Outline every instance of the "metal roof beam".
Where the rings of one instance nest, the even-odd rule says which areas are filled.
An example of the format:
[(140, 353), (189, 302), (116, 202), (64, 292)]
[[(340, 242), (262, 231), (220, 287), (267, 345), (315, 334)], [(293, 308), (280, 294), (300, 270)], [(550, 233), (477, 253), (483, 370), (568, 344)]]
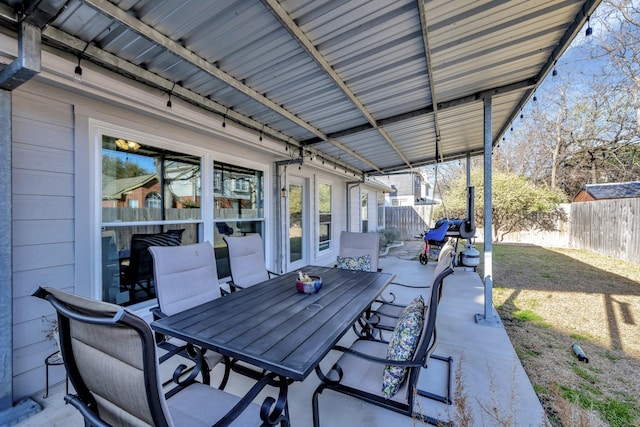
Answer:
[(433, 82), (435, 81), (433, 72), (431, 51), (429, 43), (429, 38), (426, 9), (424, 0), (417, 0), (422, 38), (425, 54), (425, 58), (427, 70), (427, 77), (430, 83), (429, 87), (431, 94), (432, 105), (434, 118), (434, 126), (436, 146), (436, 156), (438, 156), (440, 149), (440, 142), (441, 136), (439, 123), (439, 119), (437, 97)]
[[(277, 0), (261, 0), (264, 5), (310, 56), (331, 79), (343, 93), (355, 106), (368, 122), (372, 128), (376, 129), (386, 141), (406, 163), (409, 168), (411, 166), (410, 162), (397, 145), (383, 129), (380, 129), (374, 117), (351, 90), (321, 53), (317, 50), (315, 46), (284, 9)], [(328, 142), (344, 150), (344, 145), (330, 138)], [(371, 166), (374, 165), (369, 161), (365, 161), (363, 157), (359, 156), (359, 158)], [(354, 155), (354, 151), (348, 150), (349, 154)]]
[[(438, 103), (437, 110), (442, 110), (474, 102), (481, 102), (485, 96), (489, 95), (493, 96), (508, 93), (512, 91), (535, 87), (537, 81), (534, 77), (507, 85), (490, 89), (455, 99)], [(378, 120), (378, 126), (381, 127), (410, 120), (414, 118), (434, 113), (434, 106), (430, 105), (419, 109)], [(366, 124), (345, 129), (327, 134), (328, 138), (332, 139), (365, 132), (373, 129), (370, 125)], [(319, 143), (325, 141), (318, 138), (308, 139), (300, 142), (305, 146)]]
[[(397, 164), (397, 165), (386, 167), (380, 172), (372, 170), (364, 171), (364, 176), (374, 176), (383, 175), (396, 172), (402, 172), (407, 171), (408, 168), (403, 164)], [(483, 149), (479, 148), (479, 149), (452, 153), (443, 156), (443, 161), (449, 161), (462, 159), (468, 156), (478, 156), (483, 154)], [(412, 162), (412, 167), (415, 168), (436, 163), (439, 159), (432, 157), (422, 159)]]
[(38, 74), (41, 69), (41, 41), (42, 31), (38, 26), (22, 21), (19, 25), (18, 46), (18, 57), (14, 59), (11, 63), (0, 71), (0, 89), (12, 91)]
[[(226, 118), (246, 127), (260, 132), (285, 144), (298, 148), (303, 147), (298, 141), (291, 139), (289, 136), (262, 124), (233, 110), (229, 110), (224, 106), (210, 99), (181, 86), (176, 85), (171, 81), (99, 48), (82, 40), (68, 34), (52, 26), (47, 26), (43, 32), (43, 36), (52, 44), (76, 53), (106, 68), (127, 76), (150, 86), (155, 87), (167, 92), (171, 91), (173, 95), (201, 108), (222, 115), (226, 115)], [(305, 149), (333, 164), (346, 168), (358, 174), (362, 174), (360, 170), (324, 153), (319, 152), (311, 147)], [(363, 162), (367, 163), (372, 169), (378, 170), (377, 166), (361, 158)], [(353, 153), (347, 149), (346, 152), (357, 157), (357, 153)]]
[(86, 4), (129, 29), (144, 37), (185, 61), (197, 67), (231, 87), (256, 101), (322, 139), (327, 139), (325, 134), (321, 131), (263, 95), (233, 77), (168, 37), (134, 17), (107, 0), (81, 0)]

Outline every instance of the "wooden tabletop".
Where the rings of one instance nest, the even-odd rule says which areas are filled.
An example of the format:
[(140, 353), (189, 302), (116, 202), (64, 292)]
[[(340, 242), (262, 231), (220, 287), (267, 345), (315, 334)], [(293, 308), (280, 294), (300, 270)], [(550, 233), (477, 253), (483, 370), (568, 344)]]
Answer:
[(362, 272), (314, 266), (302, 268), (307, 274), (320, 276), (323, 282), (321, 290), (316, 294), (301, 294), (295, 288), (296, 273), (289, 273), (214, 300), (185, 311), (151, 323), (154, 330), (229, 356), (294, 380), (301, 381), (315, 368), (342, 336), (394, 278), (392, 274), (373, 272)]

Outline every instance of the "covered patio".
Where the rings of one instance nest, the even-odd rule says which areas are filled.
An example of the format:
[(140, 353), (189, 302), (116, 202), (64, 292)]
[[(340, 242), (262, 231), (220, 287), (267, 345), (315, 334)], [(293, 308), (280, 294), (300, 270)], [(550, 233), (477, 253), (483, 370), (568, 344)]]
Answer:
[[(492, 306), (491, 181), (492, 148), (502, 140), (521, 111), (601, 1), (597, 0), (501, 1), (331, 1), (223, 0), (215, 1), (1, 0), (0, 5), (0, 195), (0, 231), (5, 238), (0, 245), (0, 357), (8, 361), (0, 372), (0, 411), (11, 411), (14, 404), (43, 387), (43, 360), (53, 349), (41, 330), (41, 319), (51, 314), (29, 296), (41, 283), (93, 298), (118, 302), (123, 291), (117, 282), (109, 290), (106, 282), (120, 273), (108, 270), (103, 241), (114, 230), (139, 233), (142, 227), (187, 229), (188, 242), (222, 242), (221, 223), (239, 234), (246, 225), (264, 238), (268, 268), (285, 273), (306, 264), (330, 265), (337, 256), (337, 237), (341, 231), (373, 231), (384, 226), (378, 214), (380, 193), (389, 190), (373, 180), (377, 177), (449, 160), (485, 156), (484, 277), (461, 270), (447, 281), (441, 317), (455, 316), (442, 324), (440, 348), (466, 363), (464, 389), (474, 397), (485, 396), (492, 378), (489, 360), (513, 360), (510, 384), (525, 384), (518, 402), (532, 393)], [(184, 188), (162, 188), (146, 199), (125, 200), (132, 187), (119, 187), (109, 195), (123, 198), (115, 209), (153, 209), (165, 205), (188, 218), (160, 216), (144, 222), (106, 216), (107, 175), (104, 171), (105, 143), (124, 159), (146, 153), (149, 164), (164, 156), (183, 163), (148, 185), (187, 173), (193, 190), (189, 198), (176, 197)], [(384, 266), (403, 282), (419, 282), (426, 269), (414, 261)], [(128, 301), (132, 310), (147, 314), (154, 295)], [(328, 204), (321, 204), (320, 188), (328, 189)], [(511, 390), (496, 375), (497, 391)], [(299, 211), (292, 209), (292, 190), (300, 201)], [(234, 180), (221, 181), (231, 168)]]
[[(459, 426), (488, 425), (544, 426), (546, 419), (542, 407), (514, 351), (503, 327), (488, 327), (475, 323), (474, 316), (483, 310), (483, 285), (477, 273), (458, 268), (445, 280), (438, 318), (438, 331), (439, 341), (436, 354), (453, 357), (455, 370), (452, 380), (453, 405), (447, 405), (421, 396), (418, 401), (424, 414), (446, 420), (451, 420)], [(326, 390), (320, 397), (320, 414), (322, 426), (423, 426), (423, 422)], [(421, 249), (419, 242), (407, 242), (404, 247), (393, 251), (379, 261), (383, 271), (395, 273), (397, 282), (416, 285), (423, 284), (433, 270), (435, 264), (421, 265), (414, 257)], [(42, 405), (43, 411), (19, 424), (20, 427), (41, 427), (53, 425), (80, 425), (83, 419), (76, 410), (63, 402), (64, 384), (58, 384), (47, 399), (36, 398)], [(291, 422), (293, 426), (308, 426), (312, 424), (311, 397), (320, 380), (313, 373), (303, 383), (295, 383), (290, 389)], [(443, 393), (447, 373), (441, 364), (434, 362), (427, 370), (423, 370), (420, 380), (421, 388), (438, 393)], [(242, 376), (233, 375), (227, 387), (228, 391), (243, 394), (250, 386), (250, 382)], [(416, 295), (416, 291), (396, 287), (392, 289), (402, 301)], [(320, 366), (330, 366), (335, 360), (337, 354), (331, 353)], [(356, 337), (349, 332), (340, 343), (347, 344)], [(221, 375), (222, 369), (217, 368), (213, 374)]]

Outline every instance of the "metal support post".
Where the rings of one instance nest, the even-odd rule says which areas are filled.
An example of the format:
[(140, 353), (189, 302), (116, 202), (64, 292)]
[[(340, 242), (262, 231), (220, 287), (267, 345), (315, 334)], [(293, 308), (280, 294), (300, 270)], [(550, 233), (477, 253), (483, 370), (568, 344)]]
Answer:
[(492, 190), (492, 144), (491, 97), (487, 95), (484, 99), (484, 203), (484, 313), (475, 314), (475, 321), (480, 324), (497, 326), (501, 324), (498, 316), (494, 313), (492, 299)]

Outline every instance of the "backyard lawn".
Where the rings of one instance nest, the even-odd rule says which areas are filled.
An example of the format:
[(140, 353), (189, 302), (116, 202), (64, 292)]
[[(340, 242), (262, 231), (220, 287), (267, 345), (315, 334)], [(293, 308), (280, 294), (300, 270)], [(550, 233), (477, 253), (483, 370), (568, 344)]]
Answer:
[[(545, 409), (551, 424), (555, 426), (640, 426), (640, 265), (625, 262), (585, 251), (544, 248), (536, 246), (493, 245), (493, 259), (494, 303), (497, 308), (518, 355)], [(571, 348), (577, 343), (589, 361), (580, 361)]]

